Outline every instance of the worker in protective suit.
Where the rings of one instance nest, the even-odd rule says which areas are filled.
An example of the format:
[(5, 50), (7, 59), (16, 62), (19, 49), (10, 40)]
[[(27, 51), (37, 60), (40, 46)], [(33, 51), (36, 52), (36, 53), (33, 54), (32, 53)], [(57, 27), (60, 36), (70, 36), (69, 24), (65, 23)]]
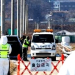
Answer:
[(0, 45), (0, 75), (8, 75), (9, 67), (9, 54), (10, 54), (12, 50), (11, 45), (6, 42), (8, 41), (6, 36), (1, 36)]
[(75, 51), (72, 51), (72, 52), (66, 59), (60, 69), (58, 75), (75, 75)]
[(29, 44), (29, 36), (25, 36), (27, 37), (25, 38), (22, 46), (22, 56), (23, 60), (28, 61), (27, 56), (27, 52)]

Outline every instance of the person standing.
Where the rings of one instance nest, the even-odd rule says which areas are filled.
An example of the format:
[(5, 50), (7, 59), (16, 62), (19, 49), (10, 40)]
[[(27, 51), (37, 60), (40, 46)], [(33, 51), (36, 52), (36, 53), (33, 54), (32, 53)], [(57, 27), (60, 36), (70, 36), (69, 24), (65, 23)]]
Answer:
[(25, 38), (22, 46), (22, 56), (23, 60), (28, 61), (27, 56), (27, 52), (29, 44), (29, 36), (25, 36), (27, 37)]
[(20, 39), (20, 40), (23, 45), (23, 42), (26, 37), (24, 34)]
[(8, 41), (6, 36), (1, 36), (0, 45), (0, 75), (8, 75), (9, 67), (9, 54), (10, 54), (12, 50), (11, 45), (6, 42)]

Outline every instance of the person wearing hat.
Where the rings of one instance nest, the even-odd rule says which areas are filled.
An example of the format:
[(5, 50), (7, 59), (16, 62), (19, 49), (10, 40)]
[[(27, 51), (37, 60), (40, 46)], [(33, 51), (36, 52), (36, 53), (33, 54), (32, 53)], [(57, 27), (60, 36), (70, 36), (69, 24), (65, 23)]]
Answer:
[(29, 44), (29, 36), (25, 36), (27, 37), (25, 38), (22, 46), (22, 56), (23, 60), (28, 61), (27, 56), (27, 52)]
[(6, 36), (1, 36), (0, 45), (0, 75), (8, 75), (9, 67), (9, 54), (10, 54), (12, 50), (11, 45), (6, 42), (8, 41)]

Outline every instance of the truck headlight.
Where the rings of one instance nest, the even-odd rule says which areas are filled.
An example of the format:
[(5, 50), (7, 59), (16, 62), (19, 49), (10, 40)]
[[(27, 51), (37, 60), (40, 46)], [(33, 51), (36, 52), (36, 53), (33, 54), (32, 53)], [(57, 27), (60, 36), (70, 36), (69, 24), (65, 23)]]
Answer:
[(55, 45), (53, 45), (52, 50), (55, 50), (56, 49)]
[(35, 47), (33, 46), (30, 47), (32, 48), (30, 49), (35, 50)]

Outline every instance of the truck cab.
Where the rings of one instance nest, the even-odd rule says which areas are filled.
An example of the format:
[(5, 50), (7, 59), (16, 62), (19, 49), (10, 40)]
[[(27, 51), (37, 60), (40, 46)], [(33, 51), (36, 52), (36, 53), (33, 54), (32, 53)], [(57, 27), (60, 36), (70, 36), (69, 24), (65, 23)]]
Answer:
[(35, 29), (33, 35), (32, 34), (31, 47), (31, 57), (37, 58), (36, 57), (40, 58), (38, 57), (44, 58), (45, 56), (45, 58), (49, 57), (53, 59), (54, 60), (56, 60), (56, 47), (55, 40), (54, 36), (53, 31), (52, 29), (47, 29), (43, 30), (39, 29)]

